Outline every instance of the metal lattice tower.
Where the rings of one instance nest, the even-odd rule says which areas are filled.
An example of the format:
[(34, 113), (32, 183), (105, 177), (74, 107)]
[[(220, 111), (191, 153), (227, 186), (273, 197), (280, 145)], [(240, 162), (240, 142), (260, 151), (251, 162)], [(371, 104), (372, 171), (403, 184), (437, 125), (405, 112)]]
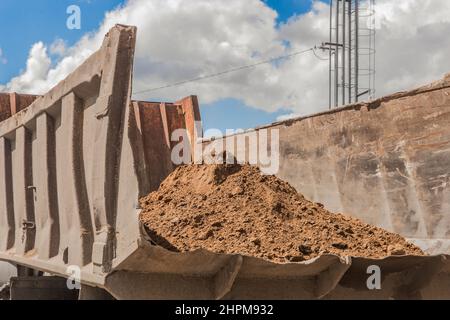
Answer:
[(330, 109), (338, 106), (357, 102), (364, 97), (370, 99), (374, 98), (375, 90), (375, 38), (376, 34), (375, 23), (375, 0), (330, 0), (330, 28), (329, 33), (330, 37), (329, 42), (323, 43), (321, 48), (329, 51), (329, 105)]

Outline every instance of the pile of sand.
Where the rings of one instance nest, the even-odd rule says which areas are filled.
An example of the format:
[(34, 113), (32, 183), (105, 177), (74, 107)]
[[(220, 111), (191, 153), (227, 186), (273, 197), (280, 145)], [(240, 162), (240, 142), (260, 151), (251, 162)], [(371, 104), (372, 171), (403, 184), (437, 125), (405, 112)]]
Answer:
[(343, 256), (355, 256), (377, 258), (393, 255), (424, 255), (419, 248), (409, 243), (401, 236), (364, 223), (356, 219), (340, 214), (329, 213), (322, 205), (307, 200), (290, 185), (274, 176), (263, 176), (257, 167), (246, 165), (191, 165), (177, 168), (161, 185), (159, 190), (141, 199), (142, 212), (140, 218), (154, 242), (170, 250), (184, 252), (202, 248), (219, 253), (237, 253), (261, 258), (276, 262), (302, 261), (327, 253), (331, 253)]

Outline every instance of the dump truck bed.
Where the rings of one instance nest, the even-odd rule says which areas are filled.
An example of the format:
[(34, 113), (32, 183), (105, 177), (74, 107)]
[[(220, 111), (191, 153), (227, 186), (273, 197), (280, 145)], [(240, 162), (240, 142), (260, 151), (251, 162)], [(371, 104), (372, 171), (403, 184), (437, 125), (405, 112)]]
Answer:
[[(448, 256), (440, 254), (424, 257), (390, 257), (382, 260), (326, 255), (301, 263), (277, 264), (249, 256), (220, 254), (202, 250), (185, 253), (170, 252), (154, 244), (139, 222), (139, 198), (156, 189), (163, 178), (172, 171), (170, 133), (177, 128), (187, 129), (192, 149), (198, 144), (194, 123), (200, 119), (196, 97), (189, 97), (174, 103), (131, 102), (132, 71), (136, 32), (134, 27), (117, 25), (107, 35), (101, 48), (56, 87), (19, 112), (13, 112), (0, 125), (0, 259), (67, 278), (75, 266), (81, 269), (81, 285), (104, 288), (116, 298), (188, 299), (329, 298), (437, 298), (448, 298), (449, 269)], [(417, 91), (416, 96), (424, 95), (411, 106), (408, 94), (369, 104), (361, 104), (327, 113), (273, 125), (281, 129), (281, 169), (279, 174), (302, 192), (332, 208), (357, 215), (362, 212), (367, 221), (399, 231), (406, 236), (435, 240), (447, 236), (445, 206), (449, 188), (442, 183), (447, 180), (448, 87), (446, 80), (437, 86)], [(383, 290), (370, 290), (367, 286), (367, 267), (378, 265), (383, 273)], [(416, 175), (408, 175), (412, 164), (404, 159), (405, 154), (415, 161)], [(426, 125), (421, 131), (420, 121)]]

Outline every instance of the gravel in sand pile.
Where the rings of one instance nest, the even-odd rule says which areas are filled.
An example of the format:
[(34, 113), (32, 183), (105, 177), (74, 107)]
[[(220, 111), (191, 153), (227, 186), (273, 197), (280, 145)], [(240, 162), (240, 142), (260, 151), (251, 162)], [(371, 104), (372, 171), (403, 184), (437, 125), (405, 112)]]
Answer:
[(367, 224), (345, 215), (330, 213), (320, 204), (308, 201), (290, 185), (274, 176), (263, 176), (257, 167), (246, 165), (190, 165), (179, 167), (163, 182), (158, 190), (141, 199), (142, 212), (140, 218), (154, 242), (170, 250), (184, 252), (202, 248), (219, 253), (237, 253), (261, 258), (278, 263), (303, 261), (327, 253), (348, 256), (379, 258), (391, 255), (424, 255), (419, 248), (409, 243), (401, 236)]

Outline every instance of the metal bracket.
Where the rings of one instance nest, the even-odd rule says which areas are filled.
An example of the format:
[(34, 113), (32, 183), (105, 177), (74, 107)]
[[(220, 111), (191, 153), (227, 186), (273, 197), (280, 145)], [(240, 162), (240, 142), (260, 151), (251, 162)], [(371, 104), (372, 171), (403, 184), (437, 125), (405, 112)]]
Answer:
[(24, 219), (22, 221), (22, 239), (21, 237), (22, 243), (25, 241), (25, 237), (27, 230), (35, 229), (36, 227), (35, 222), (31, 221), (28, 221)]

